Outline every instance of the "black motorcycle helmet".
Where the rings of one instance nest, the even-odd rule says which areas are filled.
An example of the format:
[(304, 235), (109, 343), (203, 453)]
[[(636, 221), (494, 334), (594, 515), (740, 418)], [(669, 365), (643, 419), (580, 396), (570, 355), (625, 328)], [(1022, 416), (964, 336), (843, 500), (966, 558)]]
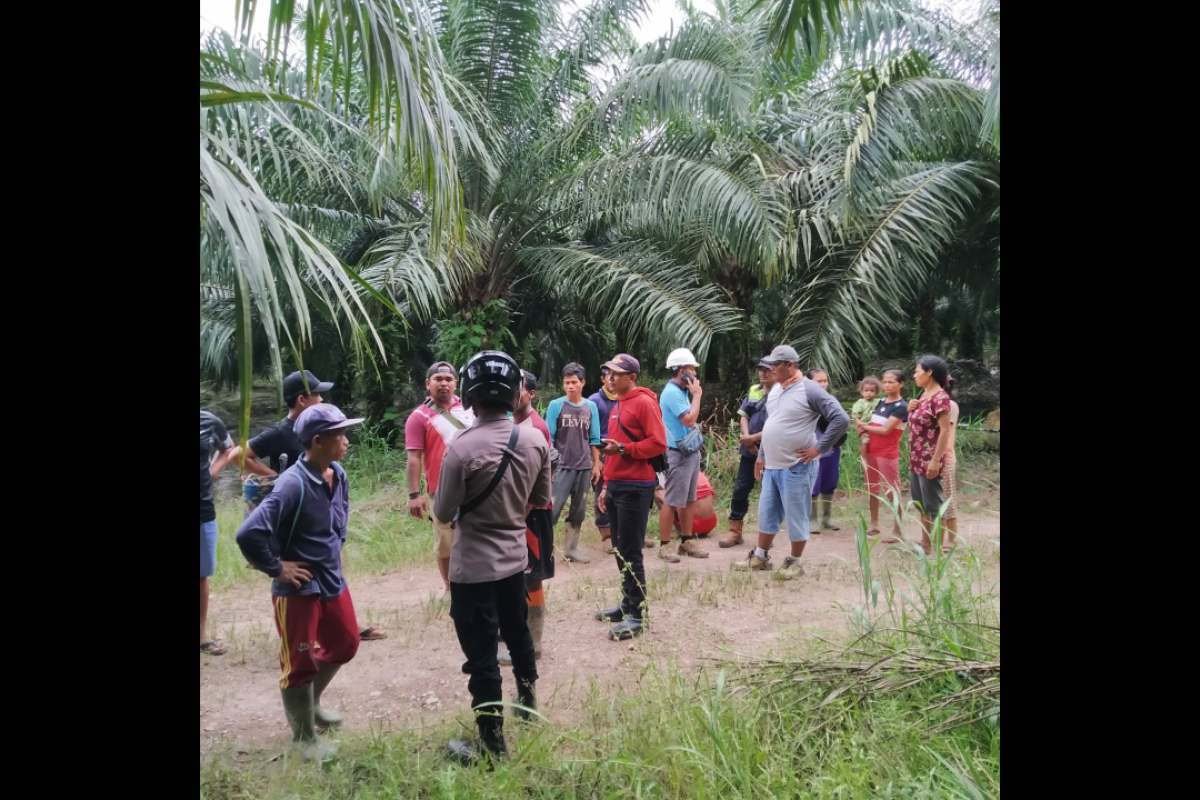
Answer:
[(460, 390), (464, 405), (471, 408), (482, 402), (505, 407), (510, 411), (514, 410), (523, 379), (521, 370), (513, 358), (504, 352), (492, 350), (478, 352), (460, 369)]

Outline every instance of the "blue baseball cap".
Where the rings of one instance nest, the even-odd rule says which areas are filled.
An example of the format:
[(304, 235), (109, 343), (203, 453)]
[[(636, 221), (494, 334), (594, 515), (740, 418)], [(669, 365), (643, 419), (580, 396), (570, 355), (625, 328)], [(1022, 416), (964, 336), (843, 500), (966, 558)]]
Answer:
[(316, 435), (330, 431), (340, 430), (356, 426), (364, 422), (363, 418), (348, 419), (344, 413), (334, 405), (324, 403), (309, 407), (302, 412), (294, 424), (294, 433), (301, 442), (307, 447)]

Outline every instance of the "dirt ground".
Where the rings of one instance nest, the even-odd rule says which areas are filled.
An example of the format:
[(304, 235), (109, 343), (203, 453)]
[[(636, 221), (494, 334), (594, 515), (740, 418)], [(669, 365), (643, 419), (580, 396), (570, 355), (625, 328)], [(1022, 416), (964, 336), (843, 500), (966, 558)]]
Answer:
[[(585, 536), (590, 565), (558, 563), (556, 578), (547, 584), (547, 617), (538, 691), (542, 712), (566, 724), (585, 715), (590, 694), (617, 680), (627, 688), (649, 662), (676, 662), (684, 675), (716, 660), (740, 660), (792, 653), (809, 638), (842, 628), (847, 617), (837, 604), (850, 608), (862, 602), (854, 533), (847, 528), (812, 537), (805, 556), (806, 577), (785, 583), (768, 574), (731, 573), (730, 562), (745, 557), (748, 546), (720, 550), (715, 535), (704, 543), (712, 556), (668, 565), (646, 550), (651, 622), (649, 633), (629, 644), (609, 641), (606, 626), (591, 617), (596, 609), (616, 604), (620, 583), (614, 559), (601, 553), (594, 527)], [(465, 715), (469, 703), (461, 653), (445, 603), (439, 602), (442, 584), (431, 557), (430, 565), (366, 579), (347, 576), (361, 626), (372, 624), (389, 633), (385, 640), (362, 643), (356, 658), (342, 670), (326, 695), (326, 702), (344, 712), (348, 731), (419, 729)], [(211, 597), (210, 630), (230, 644), (230, 652), (220, 657), (200, 656), (200, 751), (232, 746), (250, 753), (281, 749), (289, 738), (278, 691), (278, 639), (273, 628), (268, 580)], [(992, 553), (1001, 535), (998, 516), (963, 516), (959, 531), (974, 552)], [(872, 555), (876, 573), (910, 556), (880, 544)], [(514, 692), (512, 673), (505, 669), (505, 696)], [(910, 523), (905, 535), (914, 539), (918, 528)]]

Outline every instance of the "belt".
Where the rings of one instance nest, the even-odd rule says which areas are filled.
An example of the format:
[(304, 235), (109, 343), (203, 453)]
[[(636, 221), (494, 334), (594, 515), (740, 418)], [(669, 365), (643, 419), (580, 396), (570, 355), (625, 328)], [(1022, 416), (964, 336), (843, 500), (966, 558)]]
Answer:
[(679, 449), (675, 447), (669, 447), (668, 450), (670, 451), (679, 452)]

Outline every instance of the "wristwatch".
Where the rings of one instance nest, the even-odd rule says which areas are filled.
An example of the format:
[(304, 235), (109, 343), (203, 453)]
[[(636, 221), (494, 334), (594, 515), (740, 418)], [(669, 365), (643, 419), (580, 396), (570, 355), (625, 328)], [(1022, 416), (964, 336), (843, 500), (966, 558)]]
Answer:
[(421, 496), (421, 491), (415, 492), (409, 492), (409, 500), (414, 500)]
[(624, 456), (625, 454), (625, 448), (623, 443), (618, 442), (618, 445), (619, 455)]

